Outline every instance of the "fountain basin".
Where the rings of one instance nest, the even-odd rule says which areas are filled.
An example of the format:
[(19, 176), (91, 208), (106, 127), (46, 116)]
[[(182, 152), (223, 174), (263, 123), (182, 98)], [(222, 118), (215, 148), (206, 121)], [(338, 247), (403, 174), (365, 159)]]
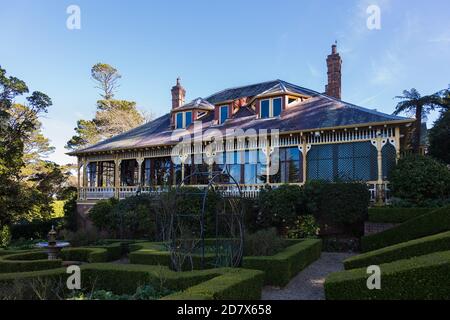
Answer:
[(37, 247), (42, 248), (46, 248), (48, 253), (48, 260), (54, 260), (58, 259), (58, 256), (61, 249), (70, 246), (70, 243), (68, 242), (57, 241), (52, 243), (46, 242), (40, 242), (36, 244)]

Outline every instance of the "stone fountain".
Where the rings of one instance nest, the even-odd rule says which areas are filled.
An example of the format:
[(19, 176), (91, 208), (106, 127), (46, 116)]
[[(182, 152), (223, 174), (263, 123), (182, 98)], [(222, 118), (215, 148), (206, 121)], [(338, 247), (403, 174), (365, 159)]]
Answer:
[(70, 243), (68, 242), (57, 241), (56, 238), (57, 233), (54, 229), (54, 226), (51, 227), (53, 228), (49, 231), (48, 236), (48, 242), (43, 242), (37, 243), (37, 246), (41, 248), (47, 248), (48, 252), (48, 260), (54, 260), (58, 259), (58, 257), (59, 253), (62, 248), (70, 246)]

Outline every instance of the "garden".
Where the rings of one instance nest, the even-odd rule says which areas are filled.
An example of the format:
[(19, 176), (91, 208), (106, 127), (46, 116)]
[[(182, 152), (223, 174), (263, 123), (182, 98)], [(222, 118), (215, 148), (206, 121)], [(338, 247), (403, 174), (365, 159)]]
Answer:
[[(352, 253), (342, 264), (343, 270), (324, 275), (324, 298), (331, 300), (350, 299), (450, 299), (450, 288), (447, 277), (450, 270), (450, 209), (448, 205), (449, 181), (448, 169), (433, 160), (413, 157), (401, 160), (393, 173), (391, 184), (394, 196), (389, 206), (375, 206), (371, 204), (367, 185), (359, 182), (337, 181), (332, 183), (320, 181), (310, 182), (303, 186), (287, 185), (262, 190), (257, 198), (227, 198), (212, 190), (205, 192), (189, 186), (171, 190), (157, 196), (139, 195), (120, 201), (113, 199), (99, 201), (89, 212), (92, 228), (79, 229), (75, 222), (76, 198), (72, 198), (64, 203), (65, 218), (15, 225), (1, 239), (9, 244), (0, 249), (0, 299), (141, 300), (196, 300), (261, 299), (268, 287), (283, 292), (306, 268), (314, 268), (314, 264), (325, 254)], [(53, 223), (59, 240), (70, 242), (70, 247), (61, 248), (57, 259), (48, 259), (47, 250), (35, 246), (44, 240)], [(378, 265), (382, 273), (382, 290), (367, 289), (367, 266)], [(414, 178), (427, 185), (427, 196), (405, 180), (404, 167), (417, 169), (417, 161), (424, 162)], [(66, 282), (69, 277), (67, 266), (79, 265), (82, 285), (75, 289), (68, 289)], [(365, 223), (390, 224), (391, 228), (375, 234), (365, 235)]]

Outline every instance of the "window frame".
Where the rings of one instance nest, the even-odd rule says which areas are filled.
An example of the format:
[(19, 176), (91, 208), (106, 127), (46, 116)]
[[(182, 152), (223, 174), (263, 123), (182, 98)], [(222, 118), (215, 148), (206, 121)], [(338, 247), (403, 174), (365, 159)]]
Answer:
[[(223, 124), (225, 121), (229, 119), (229, 105), (222, 105), (220, 106), (219, 107), (219, 124)], [(226, 109), (226, 117), (222, 122), (222, 112), (225, 107)]]
[[(185, 111), (177, 112), (175, 115), (175, 129), (184, 129), (191, 125), (193, 122), (193, 118), (192, 120), (193, 115), (193, 111), (191, 110), (187, 111)], [(182, 125), (180, 128), (178, 125), (178, 116), (181, 115), (181, 119)], [(190, 115), (190, 122), (188, 126), (187, 124), (187, 116), (188, 112)]]
[[(278, 97), (273, 97), (269, 98), (261, 99), (259, 105), (259, 118), (262, 119), (266, 119), (273, 118), (281, 116), (281, 114), (283, 111), (283, 97), (277, 96)], [(262, 117), (262, 103), (266, 101), (269, 101), (269, 116), (267, 117)], [(278, 115), (274, 115), (274, 100), (279, 100), (280, 102), (280, 112)]]

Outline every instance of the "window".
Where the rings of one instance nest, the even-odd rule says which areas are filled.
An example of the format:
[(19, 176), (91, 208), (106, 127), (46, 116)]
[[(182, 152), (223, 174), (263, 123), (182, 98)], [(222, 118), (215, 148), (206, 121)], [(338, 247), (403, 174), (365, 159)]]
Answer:
[(98, 169), (99, 170), (98, 175), (98, 186), (101, 187), (112, 187), (114, 186), (115, 168), (114, 162), (113, 162), (107, 161), (109, 162), (99, 162)]
[(391, 170), (395, 167), (396, 163), (396, 150), (395, 148), (392, 144), (388, 143), (382, 148), (382, 171), (383, 179), (386, 180), (390, 178)]
[(138, 185), (138, 165), (136, 160), (123, 160), (121, 163), (121, 186), (134, 186)]
[(261, 103), (261, 118), (269, 118), (270, 116), (270, 100), (262, 100)]
[(177, 130), (179, 128), (183, 128), (183, 113), (177, 113), (176, 116), (176, 126)]
[(192, 116), (192, 111), (189, 111), (185, 112), (180, 112), (176, 114), (176, 129), (186, 128), (190, 126), (191, 125), (193, 121)]
[(282, 110), (282, 99), (280, 98), (276, 98), (272, 100), (273, 108), (273, 117), (276, 117), (280, 115)]
[(190, 126), (192, 123), (192, 111), (189, 111), (185, 113), (185, 126), (186, 128)]
[(270, 177), (272, 183), (299, 183), (303, 181), (303, 157), (297, 146), (291, 148), (280, 148), (277, 155), (276, 152), (272, 158), (271, 156), (271, 169), (275, 170), (278, 165), (278, 171)]
[(260, 117), (264, 119), (264, 118), (268, 118), (280, 116), (282, 111), (282, 97), (278, 97), (276, 98), (261, 100), (260, 105)]
[(228, 117), (229, 107), (227, 106), (221, 106), (220, 109), (220, 116), (219, 121), (220, 119), (220, 124), (224, 123)]
[(333, 181), (338, 179), (342, 180), (373, 181), (377, 179), (377, 152), (376, 148), (372, 146), (370, 142), (360, 142), (356, 143), (350, 143), (327, 145), (317, 145), (312, 147), (307, 156), (307, 172), (308, 180), (322, 180)]
[(88, 181), (87, 182), (89, 187), (96, 187), (97, 175), (97, 163), (95, 162), (89, 162), (87, 166), (87, 177)]
[(245, 151), (244, 179), (244, 184), (261, 184), (266, 182), (266, 159), (265, 154), (261, 151), (252, 150), (250, 151)]

